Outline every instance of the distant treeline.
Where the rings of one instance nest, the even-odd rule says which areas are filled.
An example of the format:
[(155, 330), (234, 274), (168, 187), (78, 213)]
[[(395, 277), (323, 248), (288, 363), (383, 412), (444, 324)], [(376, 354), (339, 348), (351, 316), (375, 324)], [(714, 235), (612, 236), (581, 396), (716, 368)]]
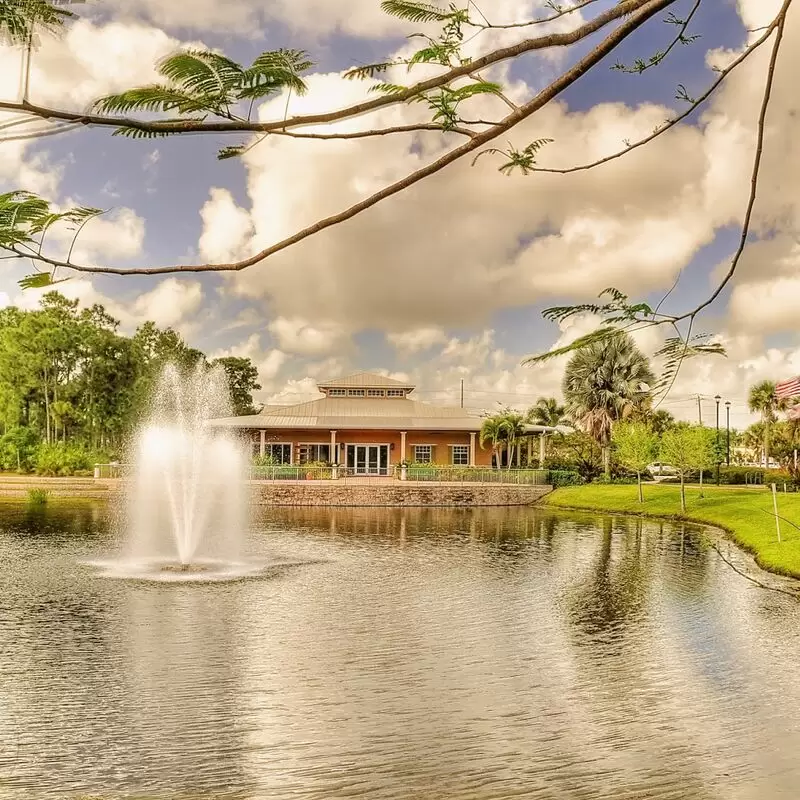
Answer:
[(145, 412), (155, 382), (166, 363), (173, 363), (183, 371), (202, 365), (223, 367), (228, 375), (235, 415), (254, 413), (252, 392), (260, 388), (256, 366), (247, 358), (224, 358), (210, 362), (202, 352), (189, 346), (174, 329), (158, 329), (153, 322), (144, 322), (131, 337), (119, 333), (119, 323), (100, 304), (80, 310), (77, 302), (54, 291), (44, 295), (37, 310), (26, 311), (10, 306), (0, 312), (0, 469), (49, 474), (76, 474), (90, 469), (94, 461), (118, 458), (127, 436)]

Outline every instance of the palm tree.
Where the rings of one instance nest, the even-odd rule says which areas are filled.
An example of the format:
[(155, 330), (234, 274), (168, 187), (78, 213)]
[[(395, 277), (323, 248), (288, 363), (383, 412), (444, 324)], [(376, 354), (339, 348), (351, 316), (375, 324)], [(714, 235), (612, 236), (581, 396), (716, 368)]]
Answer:
[(513, 462), (514, 454), (516, 446), (521, 446), (521, 441), (525, 436), (525, 431), (526, 421), (524, 416), (517, 412), (507, 410), (502, 414), (501, 423), (503, 434), (508, 450), (508, 468), (511, 469)]
[(770, 426), (777, 420), (776, 413), (781, 406), (776, 394), (776, 386), (773, 381), (765, 380), (749, 388), (748, 405), (751, 412), (760, 414), (763, 427), (763, 447), (764, 467), (769, 465)]
[(578, 350), (567, 363), (563, 383), (563, 390), (568, 411), (575, 422), (597, 442), (601, 449), (605, 476), (610, 477), (610, 447), (613, 424), (649, 407), (652, 398), (651, 389), (656, 380), (647, 359), (627, 333), (620, 333), (592, 343)]
[(533, 424), (551, 427), (555, 427), (567, 423), (567, 419), (566, 407), (558, 402), (557, 398), (549, 397), (551, 398), (540, 397), (532, 407), (526, 412), (526, 421)]
[(500, 466), (500, 455), (501, 449), (505, 436), (505, 429), (502, 415), (493, 415), (484, 419), (479, 435), (479, 445), (483, 449), (487, 441), (491, 443), (493, 456), (497, 463), (498, 467)]
[[(568, 419), (566, 407), (558, 402), (556, 398), (540, 397), (532, 407), (527, 410), (526, 419), (528, 423), (550, 427), (556, 427), (568, 423)], [(544, 437), (544, 455), (547, 456), (549, 437)]]

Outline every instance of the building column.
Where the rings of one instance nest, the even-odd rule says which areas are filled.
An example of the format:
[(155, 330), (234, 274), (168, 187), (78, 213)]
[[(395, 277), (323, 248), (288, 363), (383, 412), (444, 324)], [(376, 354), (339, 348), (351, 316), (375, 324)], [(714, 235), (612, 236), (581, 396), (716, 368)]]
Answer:
[(265, 456), (266, 450), (266, 432), (263, 428), (260, 432), (260, 437), (259, 452), (261, 457)]
[(544, 431), (540, 434), (539, 449), (539, 468), (542, 469), (544, 468), (545, 454), (545, 444), (546, 440)]
[(476, 454), (475, 450), (476, 446), (476, 432), (470, 432), (470, 450), (469, 463), (470, 467), (475, 467), (475, 460)]
[(336, 454), (336, 438), (337, 430), (330, 430), (330, 455), (331, 463), (338, 463), (338, 458)]
[(527, 467), (531, 469), (532, 459), (532, 436), (527, 436)]
[(406, 441), (407, 431), (401, 431), (400, 434), (401, 438), (400, 447), (400, 461), (406, 461)]

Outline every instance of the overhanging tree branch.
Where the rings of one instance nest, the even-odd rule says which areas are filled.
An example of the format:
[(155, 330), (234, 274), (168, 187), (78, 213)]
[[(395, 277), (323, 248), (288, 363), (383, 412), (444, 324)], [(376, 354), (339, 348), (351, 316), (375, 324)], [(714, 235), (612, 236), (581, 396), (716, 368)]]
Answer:
[[(53, 267), (63, 267), (77, 272), (124, 275), (156, 275), (161, 274), (242, 271), (326, 229), (342, 223), (441, 170), (507, 132), (550, 102), (609, 54), (625, 39), (656, 14), (675, 2), (675, 0), (631, 0), (614, 7), (629, 11), (626, 19), (611, 33), (573, 66), (528, 102), (518, 107), (506, 116), (499, 124), (472, 136), (470, 140), (427, 165), (344, 210), (319, 221), (308, 227), (246, 259), (228, 263), (131, 268), (129, 269), (81, 265), (43, 255), (38, 256), (38, 260)], [(18, 251), (16, 243), (10, 243), (6, 248), (22, 256), (26, 255)], [(475, 71), (472, 63), (467, 71)]]
[[(160, 135), (195, 133), (264, 133), (277, 130), (286, 130), (312, 125), (329, 124), (358, 117), (377, 110), (412, 100), (434, 89), (449, 85), (460, 78), (466, 78), (472, 73), (518, 57), (529, 52), (573, 45), (599, 31), (611, 23), (649, 7), (650, 0), (624, 0), (571, 32), (549, 34), (495, 50), (436, 76), (391, 94), (387, 94), (334, 111), (261, 122), (245, 120), (222, 120), (209, 122), (195, 119), (167, 120), (143, 120), (138, 118), (94, 113), (85, 113), (54, 109), (26, 102), (0, 102), (0, 110), (23, 112), (40, 118), (77, 122), (81, 125), (130, 129)], [(674, 4), (677, 0), (660, 3), (659, 10)]]

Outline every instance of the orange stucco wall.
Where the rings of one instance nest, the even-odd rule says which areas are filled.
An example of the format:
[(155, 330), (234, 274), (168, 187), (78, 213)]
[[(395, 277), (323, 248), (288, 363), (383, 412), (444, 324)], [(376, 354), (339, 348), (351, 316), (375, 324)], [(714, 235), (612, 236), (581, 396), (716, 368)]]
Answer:
[[(439, 464), (451, 464), (450, 445), (470, 445), (470, 432), (441, 432), (409, 431), (406, 437), (406, 460), (413, 460), (413, 444), (429, 445), (433, 447), (433, 462)], [(404, 456), (401, 452), (401, 431), (380, 430), (376, 431), (362, 430), (337, 431), (336, 442), (341, 445), (354, 444), (386, 444), (390, 446), (390, 464), (396, 464), (403, 460)], [(269, 443), (291, 443), (295, 449), (293, 460), (297, 460), (297, 447), (302, 444), (330, 444), (330, 431), (320, 430), (315, 431), (287, 429), (283, 430), (267, 430), (265, 440)], [(476, 434), (475, 457), (475, 466), (491, 466), (491, 448), (481, 449)], [(260, 431), (255, 430), (248, 432), (254, 442), (260, 442)]]

